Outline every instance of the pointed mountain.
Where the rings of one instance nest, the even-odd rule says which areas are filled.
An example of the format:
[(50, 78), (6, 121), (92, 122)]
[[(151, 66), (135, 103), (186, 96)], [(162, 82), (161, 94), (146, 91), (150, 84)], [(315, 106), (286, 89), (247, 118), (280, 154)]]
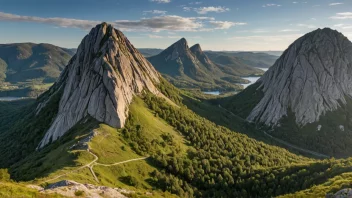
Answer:
[(187, 42), (185, 38), (183, 38), (173, 44), (165, 50), (158, 55), (149, 58), (149, 60), (159, 72), (168, 75), (172, 77), (178, 77), (185, 76), (197, 80), (201, 81), (210, 80), (209, 76), (206, 74), (204, 66), (197, 63), (197, 60), (190, 50)]
[(214, 75), (223, 75), (222, 71), (213, 63), (203, 51), (200, 45), (201, 44), (196, 44), (190, 48), (190, 50), (194, 55), (197, 59), (198, 60)]
[(57, 114), (52, 123), (51, 126), (40, 143), (39, 148), (40, 148), (64, 135), (70, 129), (83, 119), (90, 117), (107, 124), (113, 127), (120, 128), (124, 126), (128, 113), (129, 106), (134, 95), (141, 93), (145, 89), (155, 94), (159, 94), (155, 84), (159, 82), (159, 75), (151, 64), (140, 54), (123, 34), (123, 33), (115, 29), (110, 25), (103, 23), (93, 28), (90, 32), (83, 40), (77, 50), (76, 54), (70, 61), (58, 80), (50, 90), (42, 97), (41, 102), (37, 108), (37, 115), (47, 105), (55, 93), (62, 93)]
[(201, 48), (202, 47), (198, 44), (196, 44), (190, 48), (191, 52), (195, 55), (200, 62), (205, 65), (210, 64), (214, 64), (211, 61), (205, 54)]
[[(295, 143), (320, 151), (324, 151), (328, 154), (340, 156), (352, 154), (352, 146), (348, 146), (347, 150), (341, 144), (348, 145), (352, 145), (352, 137), (346, 133), (352, 130), (352, 119), (350, 112), (352, 109), (352, 43), (342, 34), (328, 28), (315, 30), (305, 35), (297, 40), (290, 46), (270, 69), (258, 80), (256, 84), (248, 88), (234, 98), (225, 105), (236, 114), (241, 115), (249, 121), (266, 125), (271, 127), (275, 130), (274, 135), (288, 139)], [(301, 140), (311, 143), (305, 145)], [(331, 143), (332, 139), (336, 142)]]
[(190, 49), (186, 40), (183, 38), (176, 42), (159, 54), (148, 58), (148, 59), (159, 72), (176, 86), (182, 88), (198, 88), (206, 90), (216, 89), (217, 90), (234, 90), (241, 89), (241, 85), (233, 84), (233, 82), (246, 82), (238, 76), (234, 76), (223, 73), (217, 65), (212, 62), (202, 50), (199, 44), (195, 45)]

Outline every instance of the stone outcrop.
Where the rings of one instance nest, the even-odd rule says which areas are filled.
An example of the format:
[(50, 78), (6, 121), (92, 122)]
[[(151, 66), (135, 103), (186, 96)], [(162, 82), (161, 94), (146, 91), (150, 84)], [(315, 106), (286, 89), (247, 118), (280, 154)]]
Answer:
[(263, 123), (272, 126), (278, 125), (280, 119), (287, 115), (290, 110), (295, 115), (296, 123), (300, 126), (319, 121), (319, 117), (323, 115), (327, 112), (337, 110), (341, 105), (346, 104), (346, 97), (352, 97), (352, 43), (340, 33), (327, 28), (314, 31), (300, 38), (292, 44), (269, 70), (258, 81), (259, 85), (258, 90), (262, 90), (264, 96), (251, 112), (246, 120)]
[[(77, 50), (76, 54), (70, 61), (58, 80), (47, 93), (56, 93), (61, 91), (62, 95), (60, 100), (58, 113), (51, 126), (38, 146), (40, 148), (52, 141), (56, 140), (63, 135), (76, 124), (84, 118), (88, 116), (92, 117), (99, 121), (107, 124), (113, 127), (119, 128), (123, 127), (128, 115), (128, 108), (134, 95), (141, 93), (145, 89), (155, 94), (159, 94), (155, 84), (159, 82), (159, 75), (151, 64), (141, 55), (121, 32), (115, 29), (110, 25), (104, 23), (95, 27), (91, 31), (82, 41)], [(37, 114), (47, 104), (51, 97), (49, 96), (47, 100), (41, 102), (37, 108)]]
[[(44, 189), (38, 190), (41, 192), (45, 194), (58, 194), (67, 197), (77, 197), (77, 193), (82, 194), (79, 196), (83, 197), (106, 198), (126, 198), (125, 194), (134, 194), (134, 192), (133, 191), (129, 191), (125, 189), (107, 187), (105, 186), (97, 186), (90, 184), (82, 184), (74, 181), (68, 180), (63, 180), (49, 185)], [(34, 188), (33, 184), (32, 186), (28, 187)]]

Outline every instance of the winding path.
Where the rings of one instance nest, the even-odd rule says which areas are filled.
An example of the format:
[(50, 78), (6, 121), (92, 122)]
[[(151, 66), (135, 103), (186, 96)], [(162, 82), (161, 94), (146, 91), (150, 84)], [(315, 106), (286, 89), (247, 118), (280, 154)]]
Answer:
[[(313, 155), (317, 157), (328, 158), (330, 158), (330, 156), (326, 155), (313, 151), (306, 149), (300, 147), (289, 143), (285, 141), (278, 138), (274, 137), (266, 132), (261, 130), (266, 136), (284, 145), (293, 149)], [(218, 107), (227, 112), (231, 115), (237, 118), (242, 120), (243, 121), (248, 122), (247, 120), (243, 119), (243, 118), (236, 115), (230, 111), (224, 108), (220, 105), (218, 105)]]
[(99, 159), (99, 157), (93, 153), (88, 149), (86, 150), (76, 150), (79, 151), (86, 151), (92, 155), (94, 156), (94, 160), (85, 165), (82, 166), (78, 168), (67, 172), (45, 181), (43, 182), (46, 183), (55, 180), (61, 177), (65, 176), (69, 174), (80, 170), (85, 168), (89, 168), (90, 171), (95, 180), (95, 181), (99, 183), (99, 181), (93, 169), (94, 166), (103, 166), (108, 167), (123, 164), (135, 161), (144, 160), (150, 157), (145, 157), (132, 159), (119, 162), (112, 164), (107, 164), (97, 163), (97, 162)]

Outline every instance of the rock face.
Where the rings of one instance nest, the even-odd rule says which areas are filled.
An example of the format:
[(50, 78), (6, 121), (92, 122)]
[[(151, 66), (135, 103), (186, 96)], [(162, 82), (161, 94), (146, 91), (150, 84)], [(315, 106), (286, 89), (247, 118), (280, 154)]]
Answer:
[(289, 110), (295, 115), (296, 123), (300, 126), (319, 121), (319, 117), (329, 111), (333, 111), (339, 108), (342, 104), (346, 104), (346, 97), (352, 97), (352, 43), (340, 33), (327, 28), (314, 31), (300, 38), (291, 45), (277, 61), (264, 75), (258, 82), (259, 86), (257, 90), (262, 90), (264, 96), (251, 112), (246, 120), (263, 123), (272, 126), (278, 125), (280, 119), (284, 116), (288, 115)]
[(327, 193), (326, 198), (352, 198), (352, 189), (350, 188), (345, 188), (347, 189), (343, 189), (334, 194), (328, 194)]
[[(90, 116), (113, 127), (119, 128), (123, 127), (128, 115), (128, 108), (134, 95), (140, 93), (145, 89), (155, 94), (159, 93), (155, 85), (159, 80), (160, 76), (155, 70), (153, 66), (141, 55), (121, 32), (115, 29), (110, 25), (105, 23), (95, 26), (91, 31), (82, 41), (77, 50), (76, 54), (70, 61), (58, 80), (48, 92), (53, 93), (63, 91), (60, 101), (58, 113), (51, 126), (38, 146), (40, 148), (52, 141), (56, 140), (63, 135), (76, 124), (87, 116)], [(50, 97), (47, 99), (37, 106), (37, 114), (46, 105)]]
[[(107, 186), (97, 186), (90, 184), (83, 184), (73, 181), (67, 180), (64, 180), (51, 184), (45, 189), (40, 190), (40, 192), (50, 194), (59, 194), (66, 197), (77, 197), (77, 193), (80, 192), (81, 196), (88, 197), (101, 198), (106, 197), (121, 198), (125, 198), (127, 197), (122, 194), (134, 194), (134, 192), (123, 189), (106, 187)], [(34, 187), (33, 185), (32, 188)]]

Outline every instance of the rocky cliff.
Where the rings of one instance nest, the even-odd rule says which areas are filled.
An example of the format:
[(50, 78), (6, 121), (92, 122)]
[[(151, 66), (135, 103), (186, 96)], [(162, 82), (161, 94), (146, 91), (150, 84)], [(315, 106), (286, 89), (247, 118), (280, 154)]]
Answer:
[(352, 97), (352, 44), (342, 33), (326, 28), (311, 32), (295, 41), (257, 83), (260, 85), (256, 90), (261, 90), (264, 95), (260, 102), (256, 105), (247, 118), (247, 120), (251, 121), (264, 123), (271, 126), (278, 125), (281, 118), (288, 115), (289, 110), (295, 115), (295, 122), (300, 126), (319, 121), (320, 116), (325, 115), (327, 112), (336, 110), (342, 105), (346, 104), (346, 97)]
[(128, 108), (134, 95), (140, 93), (145, 89), (155, 94), (159, 93), (155, 85), (159, 80), (160, 76), (155, 70), (153, 66), (140, 54), (123, 34), (123, 33), (115, 29), (110, 25), (103, 23), (93, 28), (87, 36), (82, 41), (77, 50), (76, 54), (70, 61), (58, 80), (50, 90), (46, 93), (45, 100), (41, 101), (37, 108), (37, 115), (55, 93), (62, 93), (59, 105), (59, 109), (56, 117), (37, 148), (40, 148), (64, 135), (67, 131), (84, 118), (90, 116), (113, 127), (119, 128), (123, 127), (128, 115)]

